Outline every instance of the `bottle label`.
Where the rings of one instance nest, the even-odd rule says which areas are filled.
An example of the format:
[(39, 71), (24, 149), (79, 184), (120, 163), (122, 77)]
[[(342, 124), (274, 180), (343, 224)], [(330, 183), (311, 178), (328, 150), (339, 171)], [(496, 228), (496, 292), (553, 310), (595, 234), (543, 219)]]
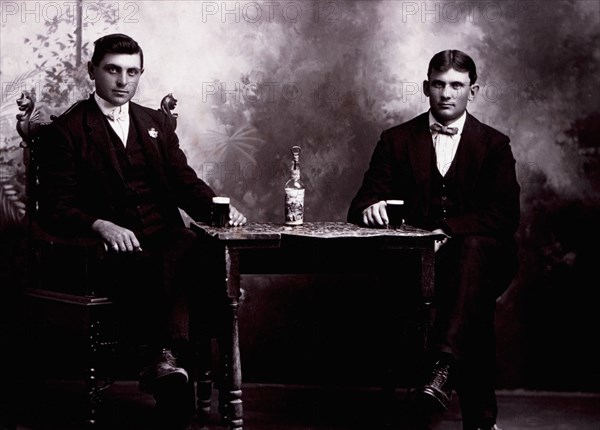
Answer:
[(304, 205), (304, 199), (305, 189), (296, 189), (286, 188), (285, 191), (286, 194), (285, 199), (285, 223), (288, 225), (299, 225), (303, 223)]

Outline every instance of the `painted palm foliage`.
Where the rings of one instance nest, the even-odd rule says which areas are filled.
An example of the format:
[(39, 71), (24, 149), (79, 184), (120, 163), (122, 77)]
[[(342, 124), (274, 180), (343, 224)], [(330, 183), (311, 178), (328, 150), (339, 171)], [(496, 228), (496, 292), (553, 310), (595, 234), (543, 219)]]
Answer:
[(9, 150), (2, 150), (2, 154), (0, 160), (0, 224), (12, 224), (20, 222), (23, 218), (25, 214), (24, 192), (25, 174), (22, 162), (21, 150), (17, 147)]
[(265, 141), (258, 136), (258, 130), (252, 124), (247, 123), (236, 129), (230, 125), (224, 126), (224, 131), (208, 130), (200, 134), (200, 141), (203, 146), (210, 148), (209, 157), (212, 160), (224, 160), (233, 159), (251, 164), (257, 164), (255, 154), (257, 150)]

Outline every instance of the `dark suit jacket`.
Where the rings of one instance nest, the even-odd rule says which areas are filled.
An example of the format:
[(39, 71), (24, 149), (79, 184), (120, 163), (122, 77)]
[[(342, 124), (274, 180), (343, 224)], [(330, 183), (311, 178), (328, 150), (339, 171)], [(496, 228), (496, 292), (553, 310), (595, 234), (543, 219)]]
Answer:
[[(77, 103), (45, 129), (39, 149), (40, 204), (39, 215), (43, 224), (53, 232), (72, 235), (92, 235), (91, 224), (98, 218), (115, 222), (119, 219), (120, 211), (127, 197), (126, 186), (105, 119), (92, 96), (87, 100)], [(137, 129), (138, 137), (145, 152), (153, 188), (156, 193), (160, 212), (167, 225), (184, 226), (178, 207), (182, 209), (195, 220), (208, 220), (210, 216), (210, 202), (214, 194), (210, 187), (200, 179), (188, 164), (172, 125), (165, 113), (130, 102), (130, 121)]]
[(389, 199), (404, 199), (406, 208), (406, 219), (408, 224), (429, 229), (441, 227), (451, 235), (486, 235), (502, 238), (512, 237), (518, 226), (520, 213), (519, 186), (516, 179), (515, 162), (509, 143), (509, 138), (498, 131), (480, 122), (468, 113), (455, 158), (458, 188), (458, 215), (448, 219), (440, 225), (430, 225), (429, 218), (433, 147), (431, 134), (428, 127), (428, 112), (413, 119), (383, 132), (377, 145), (362, 184), (349, 209), (348, 221), (361, 224), (361, 212), (373, 203)]

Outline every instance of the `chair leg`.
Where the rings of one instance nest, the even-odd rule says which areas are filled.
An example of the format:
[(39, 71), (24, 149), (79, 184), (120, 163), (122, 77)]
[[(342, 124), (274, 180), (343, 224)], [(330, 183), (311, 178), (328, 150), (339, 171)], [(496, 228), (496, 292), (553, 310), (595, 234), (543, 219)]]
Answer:
[(100, 325), (98, 321), (92, 321), (89, 325), (88, 363), (85, 378), (85, 387), (87, 395), (87, 401), (88, 405), (87, 416), (84, 422), (89, 426), (95, 426), (97, 423), (97, 414), (99, 405), (101, 401), (96, 371), (97, 367), (96, 365), (97, 361), (100, 344)]
[(87, 417), (85, 421), (86, 425), (91, 426), (95, 426), (97, 423), (97, 411), (100, 401), (100, 393), (98, 387), (95, 368), (89, 367), (87, 370), (87, 374), (85, 382), (86, 386), (87, 397), (88, 405)]

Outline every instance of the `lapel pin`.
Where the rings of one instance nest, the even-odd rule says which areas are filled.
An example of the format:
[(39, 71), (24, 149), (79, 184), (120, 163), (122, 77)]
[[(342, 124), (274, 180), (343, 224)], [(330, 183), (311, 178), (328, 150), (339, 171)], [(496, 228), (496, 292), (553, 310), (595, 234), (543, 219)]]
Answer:
[(157, 138), (158, 134), (158, 131), (153, 127), (149, 129), (148, 130), (148, 134), (153, 138)]

